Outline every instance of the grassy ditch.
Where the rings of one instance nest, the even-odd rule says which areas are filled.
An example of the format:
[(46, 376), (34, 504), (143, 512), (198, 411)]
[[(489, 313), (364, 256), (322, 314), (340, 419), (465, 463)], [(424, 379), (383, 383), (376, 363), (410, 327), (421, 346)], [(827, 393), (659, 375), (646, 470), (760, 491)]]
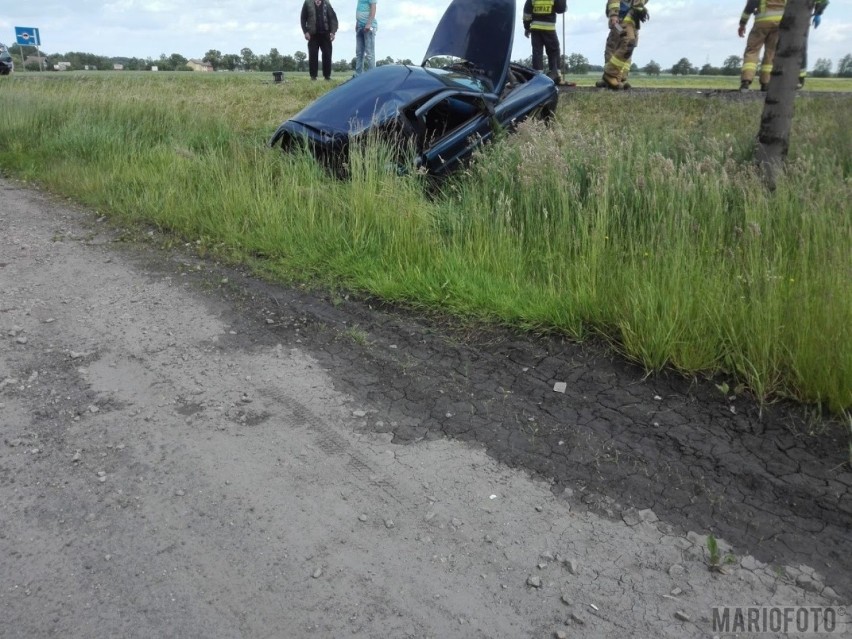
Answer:
[(762, 103), (682, 94), (627, 94), (583, 91), (563, 100), (554, 127), (530, 125), (490, 146), (434, 198), (427, 195), (419, 175), (399, 177), (389, 170), (388, 150), (372, 143), (353, 155), (351, 181), (331, 180), (310, 158), (271, 151), (265, 143), (279, 123), (329, 87), (300, 78), (276, 85), (259, 74), (69, 73), (14, 76), (0, 80), (0, 167), (6, 174), (35, 182), (130, 224), (152, 224), (227, 258), (243, 261), (284, 280), (346, 287), (410, 305), (582, 339), (596, 334), (652, 371), (671, 365), (688, 374), (730, 375), (731, 388), (747, 389), (763, 400), (787, 396), (841, 413), (852, 406), (852, 181), (852, 97), (798, 97), (787, 180), (773, 194), (764, 191), (750, 164)]

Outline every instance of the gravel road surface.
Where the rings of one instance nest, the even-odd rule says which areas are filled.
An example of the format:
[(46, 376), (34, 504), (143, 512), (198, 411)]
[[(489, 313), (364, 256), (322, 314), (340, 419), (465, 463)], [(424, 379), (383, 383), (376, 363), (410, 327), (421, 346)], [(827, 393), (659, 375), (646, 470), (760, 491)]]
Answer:
[[(377, 638), (712, 637), (712, 608), (723, 605), (822, 605), (849, 602), (851, 485), (842, 430), (777, 406), (761, 413), (743, 398), (725, 398), (713, 385), (662, 376), (651, 379), (595, 347), (493, 332), (470, 332), (342, 294), (329, 297), (267, 283), (194, 254), (190, 245), (173, 248), (156, 232), (131, 237), (94, 211), (80, 210), (25, 185), (0, 180), (0, 637)], [(720, 537), (721, 570), (711, 570), (706, 534)]]

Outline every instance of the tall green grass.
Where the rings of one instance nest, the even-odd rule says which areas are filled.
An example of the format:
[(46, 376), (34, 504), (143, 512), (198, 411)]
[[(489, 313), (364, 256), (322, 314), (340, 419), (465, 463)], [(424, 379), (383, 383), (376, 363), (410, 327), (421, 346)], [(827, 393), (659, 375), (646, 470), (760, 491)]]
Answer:
[(563, 100), (553, 126), (532, 123), (484, 148), (470, 166), (432, 193), (419, 175), (397, 176), (395, 151), (373, 142), (353, 150), (348, 181), (333, 180), (305, 154), (284, 155), (265, 146), (276, 126), (327, 88), (298, 79), (277, 86), (254, 74), (140, 74), (5, 77), (0, 85), (0, 168), (77, 199), (128, 224), (151, 224), (279, 278), (348, 287), (414, 306), (583, 339), (597, 335), (651, 371), (671, 366), (688, 374), (727, 375), (762, 399), (786, 396), (845, 412), (852, 404), (852, 224), (848, 203), (852, 192), (852, 111), (848, 97), (798, 98), (787, 178), (774, 193), (765, 191), (750, 160), (762, 105), (755, 101), (728, 101), (704, 96), (581, 92)]

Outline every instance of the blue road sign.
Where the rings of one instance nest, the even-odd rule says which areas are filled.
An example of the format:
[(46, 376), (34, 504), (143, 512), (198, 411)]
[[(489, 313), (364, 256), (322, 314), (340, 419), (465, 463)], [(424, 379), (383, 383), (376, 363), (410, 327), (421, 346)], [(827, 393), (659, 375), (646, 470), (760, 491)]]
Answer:
[(41, 46), (38, 28), (28, 27), (15, 27), (16, 39), (17, 44), (24, 46)]

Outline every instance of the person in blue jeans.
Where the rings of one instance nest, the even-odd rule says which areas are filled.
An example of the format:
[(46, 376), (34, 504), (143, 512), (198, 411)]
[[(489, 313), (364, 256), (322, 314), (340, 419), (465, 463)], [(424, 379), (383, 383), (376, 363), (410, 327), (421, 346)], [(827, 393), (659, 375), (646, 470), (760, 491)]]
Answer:
[(377, 28), (377, 23), (375, 19), (376, 9), (376, 0), (357, 0), (356, 11), (356, 61), (355, 72), (356, 76), (375, 67), (375, 35)]

